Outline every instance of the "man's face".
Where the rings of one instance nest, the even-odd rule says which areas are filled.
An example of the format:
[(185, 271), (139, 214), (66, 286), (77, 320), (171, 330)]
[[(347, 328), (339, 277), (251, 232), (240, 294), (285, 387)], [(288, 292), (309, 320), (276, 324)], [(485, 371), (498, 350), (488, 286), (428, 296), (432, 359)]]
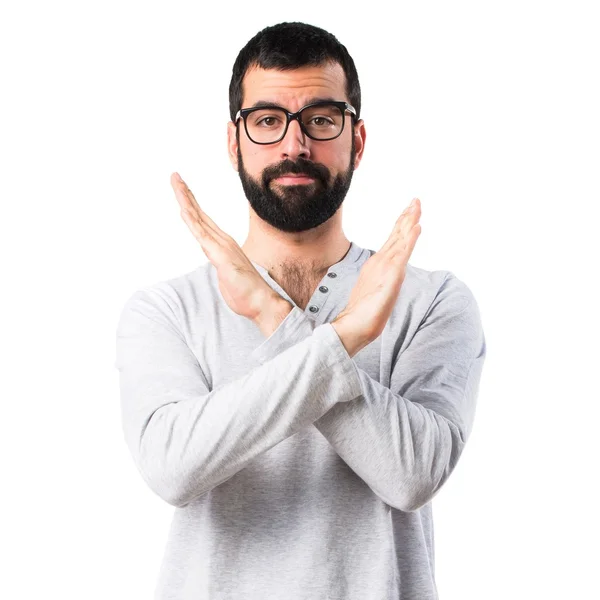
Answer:
[[(315, 228), (330, 219), (339, 209), (348, 191), (354, 170), (360, 161), (357, 151), (357, 139), (361, 156), (364, 142), (364, 128), (361, 121), (357, 128), (363, 136), (357, 135), (349, 113), (346, 113), (344, 129), (338, 138), (326, 141), (313, 140), (303, 134), (297, 121), (292, 121), (284, 138), (277, 143), (266, 145), (255, 144), (248, 138), (241, 118), (236, 129), (230, 122), (229, 136), (230, 156), (234, 165), (238, 170), (243, 189), (254, 212), (264, 221), (281, 231), (300, 232)], [(243, 107), (249, 107), (259, 100), (275, 103), (293, 113), (318, 97), (347, 101), (345, 94), (345, 76), (340, 64), (318, 67), (305, 67), (291, 71), (254, 69), (245, 74), (243, 85), (244, 94)], [(304, 183), (277, 179), (286, 174), (304, 174), (314, 179)]]

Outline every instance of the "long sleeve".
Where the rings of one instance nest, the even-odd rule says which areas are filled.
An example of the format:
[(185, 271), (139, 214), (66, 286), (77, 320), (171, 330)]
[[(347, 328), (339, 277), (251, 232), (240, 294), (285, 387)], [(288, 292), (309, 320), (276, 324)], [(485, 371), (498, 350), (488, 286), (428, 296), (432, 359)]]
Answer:
[[(387, 504), (404, 511), (414, 511), (430, 501), (451, 474), (463, 450), (473, 425), (479, 383), (486, 352), (485, 339), (477, 303), (468, 287), (450, 273), (447, 277), (409, 343), (398, 355), (390, 376), (390, 389), (381, 384), (355, 365), (361, 384), (361, 395), (351, 402), (336, 405), (313, 423), (345, 462)], [(271, 350), (281, 351), (304, 336), (310, 335), (311, 324), (302, 322), (306, 316), (298, 310), (293, 314), (298, 332), (283, 339), (275, 335), (257, 350), (261, 360), (268, 360)]]
[[(232, 477), (254, 458), (320, 418), (338, 402), (349, 402), (361, 394), (361, 387), (354, 366), (330, 323), (317, 327), (310, 336), (249, 371), (243, 377), (210, 390), (198, 360), (186, 341), (174, 312), (159, 294), (149, 288), (133, 293), (122, 310), (117, 327), (115, 365), (119, 372), (122, 421), (125, 440), (140, 474), (152, 490), (170, 504), (181, 507)], [(289, 327), (286, 321), (279, 326)]]

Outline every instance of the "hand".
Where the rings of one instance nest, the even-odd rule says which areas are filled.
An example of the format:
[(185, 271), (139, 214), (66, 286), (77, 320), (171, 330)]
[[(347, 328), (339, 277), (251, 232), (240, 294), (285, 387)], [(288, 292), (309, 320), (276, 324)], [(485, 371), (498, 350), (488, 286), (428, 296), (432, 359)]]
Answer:
[(351, 356), (361, 348), (377, 338), (382, 332), (391, 314), (405, 277), (406, 267), (421, 230), (419, 222), (421, 214), (420, 199), (414, 198), (412, 208), (408, 206), (398, 219), (390, 236), (382, 248), (367, 260), (361, 269), (358, 280), (353, 289), (347, 306), (331, 324), (337, 323), (335, 327)]
[(217, 270), (220, 291), (228, 305), (235, 313), (258, 322), (263, 320), (263, 313), (270, 314), (275, 301), (285, 300), (268, 285), (234, 239), (221, 230), (201, 209), (191, 191), (176, 172), (171, 177), (171, 183), (181, 209), (182, 218), (200, 244), (207, 257)]

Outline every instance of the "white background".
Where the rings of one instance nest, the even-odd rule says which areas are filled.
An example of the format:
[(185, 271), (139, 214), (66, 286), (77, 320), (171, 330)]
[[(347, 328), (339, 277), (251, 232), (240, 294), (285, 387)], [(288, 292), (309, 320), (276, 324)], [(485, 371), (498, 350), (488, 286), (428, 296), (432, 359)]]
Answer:
[(599, 23), (591, 2), (415, 2), (408, 4), (326, 2), (222, 2), (209, 9), (198, 2), (5, 2), (0, 12), (1, 109), (0, 114), (0, 239), (2, 255), (2, 508), (1, 512), (2, 598), (151, 599), (173, 508), (154, 495), (138, 474), (122, 437), (115, 352), (115, 329), (122, 304), (137, 288), (193, 270), (208, 260), (182, 220), (168, 177), (180, 171), (206, 212), (242, 245), (247, 232), (248, 204), (225, 151), (229, 80), (236, 54), (258, 30), (282, 21), (302, 21), (328, 29), (349, 49), (359, 72), (367, 137), (365, 153), (344, 205), (344, 232), (362, 247), (379, 250), (399, 214), (415, 195), (422, 199), (422, 231), (410, 263), (423, 269), (449, 269), (472, 288), (481, 310), (488, 350), (473, 433), (455, 472), (434, 501), (437, 581), (441, 600), (599, 598), (598, 391), (599, 355), (597, 205), (600, 200)]

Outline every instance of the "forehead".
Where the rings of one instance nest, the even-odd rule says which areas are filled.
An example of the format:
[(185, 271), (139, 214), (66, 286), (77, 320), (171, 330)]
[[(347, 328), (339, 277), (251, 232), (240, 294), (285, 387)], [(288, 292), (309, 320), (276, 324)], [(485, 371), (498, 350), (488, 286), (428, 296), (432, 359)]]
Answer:
[(336, 100), (347, 100), (345, 90), (345, 75), (341, 66), (337, 63), (328, 63), (321, 66), (306, 66), (296, 69), (284, 71), (254, 67), (248, 70), (243, 78), (242, 85), (243, 94), (242, 107), (250, 107), (260, 101), (272, 102), (294, 111), (317, 98), (330, 98)]

